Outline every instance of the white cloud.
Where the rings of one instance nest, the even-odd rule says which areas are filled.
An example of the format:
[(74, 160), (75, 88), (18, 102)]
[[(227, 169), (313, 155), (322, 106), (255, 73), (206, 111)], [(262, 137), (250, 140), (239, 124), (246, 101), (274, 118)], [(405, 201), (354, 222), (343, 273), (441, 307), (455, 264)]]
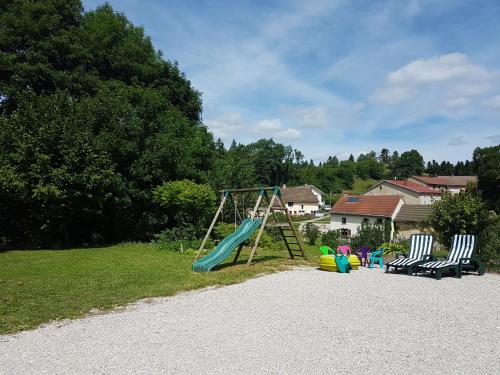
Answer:
[(500, 110), (500, 95), (497, 95), (491, 98), (483, 100), (483, 105), (487, 107), (492, 109), (496, 109)]
[(273, 119), (267, 120), (269, 119), (265, 119), (260, 121), (257, 123), (257, 128), (259, 132), (263, 132), (281, 130), (283, 127), (280, 119)]
[(458, 136), (451, 139), (448, 143), (448, 145), (453, 146), (458, 146), (463, 145), (467, 143), (463, 138), (462, 136)]
[(294, 108), (290, 109), (290, 114), (295, 118), (298, 125), (303, 127), (310, 128), (321, 128), (326, 126), (331, 123), (331, 114), (326, 106), (316, 106), (312, 107), (302, 107)]
[(465, 54), (457, 53), (452, 53), (429, 59), (422, 59), (413, 61), (388, 75), (388, 82), (395, 84), (404, 84), (412, 82), (423, 83), (439, 82), (461, 77), (462, 78), (470, 78), (476, 80), (482, 80), (490, 78), (490, 73), (485, 69), (477, 65), (470, 63), (468, 58)]
[(224, 113), (212, 119), (208, 119), (204, 121), (204, 124), (214, 133), (215, 137), (219, 137), (225, 141), (229, 141), (236, 137), (239, 131), (243, 129), (245, 125), (242, 117), (240, 113), (234, 112)]
[(280, 119), (265, 119), (258, 122), (256, 126), (254, 131), (261, 136), (268, 138), (270, 137), (279, 140), (291, 140), (300, 138), (301, 134), (299, 130), (292, 128), (285, 128), (282, 123)]
[(281, 132), (280, 134), (276, 135), (277, 140), (278, 139), (291, 140), (300, 138), (301, 134), (297, 129), (291, 128), (287, 128), (287, 129)]
[(377, 102), (391, 105), (407, 103), (411, 105), (411, 112), (423, 115), (433, 115), (437, 114), (454, 117), (458, 113), (451, 111), (457, 109), (473, 111), (477, 106), (478, 102), (494, 88), (499, 79), (498, 72), (489, 70), (479, 65), (472, 63), (467, 55), (460, 53), (451, 53), (428, 59), (415, 60), (388, 74), (384, 85), (375, 90), (371, 98)]

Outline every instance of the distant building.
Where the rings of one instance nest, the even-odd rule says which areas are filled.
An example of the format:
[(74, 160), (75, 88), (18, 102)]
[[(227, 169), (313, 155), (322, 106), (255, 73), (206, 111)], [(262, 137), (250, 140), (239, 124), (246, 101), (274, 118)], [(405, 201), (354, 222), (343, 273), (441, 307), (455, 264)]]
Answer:
[(441, 191), (436, 189), (430, 188), (422, 184), (407, 180), (383, 180), (366, 191), (361, 194), (365, 196), (380, 196), (397, 195), (403, 197), (405, 204), (413, 204), (430, 205), (435, 201), (441, 199)]
[(422, 222), (430, 216), (432, 212), (432, 206), (428, 205), (408, 204), (409, 205), (404, 204), (401, 208), (394, 219), (396, 232), (402, 237), (409, 238), (413, 234), (420, 233), (422, 228)]
[(294, 187), (287, 187), (284, 185), (281, 189), (282, 198), (291, 215), (303, 215), (307, 214), (312, 215), (316, 215), (321, 211), (322, 211), (325, 204), (323, 197), (324, 193), (320, 190), (312, 185), (306, 185)]
[(330, 226), (332, 230), (339, 230), (343, 238), (349, 238), (357, 234), (358, 230), (363, 223), (385, 225), (386, 222), (390, 222), (391, 228), (391, 239), (394, 235), (395, 229), (393, 221), (404, 204), (403, 198), (399, 195), (367, 195), (355, 196), (354, 195), (341, 197), (335, 204), (331, 210)]
[(414, 183), (436, 190), (443, 192), (447, 191), (453, 194), (457, 194), (461, 191), (464, 191), (468, 183), (471, 183), (477, 185), (477, 176), (437, 176), (433, 177), (427, 176), (409, 176), (408, 182)]

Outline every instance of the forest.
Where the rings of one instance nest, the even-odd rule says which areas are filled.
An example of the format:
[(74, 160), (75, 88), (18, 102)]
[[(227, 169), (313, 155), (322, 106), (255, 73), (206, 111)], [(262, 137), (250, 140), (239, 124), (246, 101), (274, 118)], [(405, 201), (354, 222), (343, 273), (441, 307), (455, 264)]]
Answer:
[[(209, 212), (218, 189), (270, 185), (287, 185), (312, 184), (331, 195), (352, 188), (355, 179), (405, 178), (411, 175), (479, 175), (479, 187), (492, 208), (497, 209), (499, 204), (496, 190), (498, 186), (499, 146), (475, 149), (471, 160), (448, 162), (425, 161), (417, 150), (379, 150), (339, 160), (334, 148), (326, 161), (318, 163), (306, 159), (301, 151), (267, 138), (245, 145), (234, 141), (228, 146), (214, 136), (202, 122), (202, 97), (180, 70), (176, 62), (164, 58), (162, 52), (156, 50), (142, 28), (135, 26), (123, 15), (106, 4), (86, 13), (79, 0), (48, 0), (39, 2), (3, 1), (0, 5), (0, 246), (7, 248), (69, 247), (82, 244), (95, 244), (131, 240), (149, 240), (162, 229), (175, 227), (184, 220), (167, 209), (162, 198), (170, 189), (169, 181), (181, 181), (187, 189), (206, 192), (200, 199)], [(198, 217), (204, 213), (193, 212)]]

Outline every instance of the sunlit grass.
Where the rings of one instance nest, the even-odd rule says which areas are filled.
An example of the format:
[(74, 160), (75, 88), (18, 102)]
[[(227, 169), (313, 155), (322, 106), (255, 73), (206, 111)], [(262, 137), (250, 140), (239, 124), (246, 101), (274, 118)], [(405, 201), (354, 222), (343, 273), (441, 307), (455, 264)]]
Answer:
[(306, 246), (309, 260), (290, 260), (286, 251), (275, 251), (259, 250), (254, 264), (249, 267), (245, 266), (249, 251), (243, 251), (238, 264), (233, 266), (231, 257), (214, 272), (206, 273), (195, 273), (191, 271), (192, 255), (161, 251), (154, 245), (137, 243), (112, 246), (108, 247), (65, 250), (19, 251), (0, 253), (0, 333), (9, 333), (34, 328), (41, 324), (54, 320), (84, 316), (95, 309), (105, 310), (124, 305), (143, 298), (172, 295), (181, 291), (190, 290), (215, 285), (226, 285), (240, 282), (258, 275), (277, 271), (298, 265), (316, 264), (317, 256), (317, 247)]

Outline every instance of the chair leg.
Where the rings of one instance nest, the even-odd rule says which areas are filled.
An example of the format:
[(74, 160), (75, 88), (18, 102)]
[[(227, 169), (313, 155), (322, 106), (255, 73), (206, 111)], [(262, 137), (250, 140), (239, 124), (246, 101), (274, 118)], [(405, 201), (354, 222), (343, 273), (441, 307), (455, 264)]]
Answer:
[(435, 274), (435, 276), (436, 280), (440, 280), (442, 276), (441, 270), (440, 269), (436, 269)]

